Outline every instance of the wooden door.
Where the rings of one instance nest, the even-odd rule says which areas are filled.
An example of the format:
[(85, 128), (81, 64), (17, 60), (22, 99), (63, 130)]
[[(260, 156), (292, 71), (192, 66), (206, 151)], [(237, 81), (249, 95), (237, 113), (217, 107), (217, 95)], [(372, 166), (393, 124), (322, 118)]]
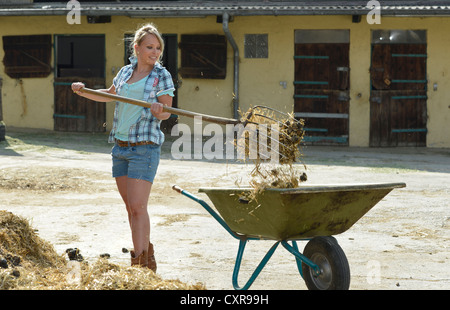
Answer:
[(426, 44), (413, 44), (400, 43), (396, 44), (373, 44), (372, 48), (371, 65), (370, 128), (370, 146), (375, 147), (418, 146), (426, 146), (427, 120), (427, 98), (426, 61), (427, 57), (426, 50)]
[(330, 145), (348, 145), (349, 127), (349, 43), (295, 43), (295, 83), (294, 108), (295, 116), (305, 120), (305, 142), (309, 144)]
[(106, 129), (106, 103), (96, 102), (74, 94), (70, 86), (73, 81), (83, 81), (87, 88), (95, 89), (104, 88), (104, 78), (89, 78), (83, 77), (78, 79), (71, 77), (55, 78), (54, 89), (55, 98), (54, 99), (55, 104), (54, 111), (54, 131), (79, 132), (104, 132)]
[(72, 82), (83, 82), (87, 88), (98, 89), (105, 88), (105, 40), (104, 35), (57, 35), (55, 38), (55, 70), (54, 91), (54, 131), (82, 132), (103, 132), (107, 129), (105, 125), (106, 119), (106, 103), (97, 102), (84, 98), (73, 93), (70, 86)]
[[(178, 51), (177, 34), (163, 34), (163, 39), (165, 43), (165, 47), (162, 62), (163, 65), (171, 74), (175, 89), (174, 95), (172, 103), (172, 107), (178, 108), (178, 94), (177, 90), (179, 85), (178, 80), (178, 66), (177, 68)], [(166, 134), (170, 134), (173, 127), (175, 125), (178, 123), (178, 115), (172, 114), (169, 119), (165, 120), (161, 122), (161, 130)]]

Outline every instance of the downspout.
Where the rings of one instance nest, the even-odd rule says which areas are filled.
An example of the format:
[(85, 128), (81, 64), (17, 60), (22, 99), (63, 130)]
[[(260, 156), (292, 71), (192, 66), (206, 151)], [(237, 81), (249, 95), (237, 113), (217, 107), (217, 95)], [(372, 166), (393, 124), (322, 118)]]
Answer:
[(5, 125), (3, 121), (3, 117), (2, 100), (2, 85), (3, 81), (1, 75), (0, 77), (0, 142), (6, 140), (5, 136), (6, 132)]
[(228, 26), (229, 18), (229, 14), (226, 12), (224, 12), (222, 18), (223, 30), (234, 51), (234, 69), (233, 90), (234, 94), (233, 99), (233, 115), (236, 120), (240, 116), (238, 115), (239, 105), (239, 51), (237, 45), (232, 36), (229, 30)]

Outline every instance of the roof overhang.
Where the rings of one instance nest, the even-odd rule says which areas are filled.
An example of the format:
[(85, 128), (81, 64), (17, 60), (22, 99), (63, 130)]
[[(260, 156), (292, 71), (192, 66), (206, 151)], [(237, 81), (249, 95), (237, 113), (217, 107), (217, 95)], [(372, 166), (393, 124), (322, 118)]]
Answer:
[[(196, 16), (200, 17), (216, 15), (221, 15), (225, 12), (233, 16), (257, 16), (268, 15), (272, 16), (289, 15), (367, 15), (373, 8), (367, 7), (368, 1), (291, 1), (206, 1), (194, 1), (169, 1), (127, 2), (86, 2), (80, 1), (80, 15), (102, 16), (157, 17), (189, 17)], [(379, 0), (380, 6), (380, 12), (382, 16), (450, 16), (450, 1), (443, 0), (439, 1), (430, 0), (426, 1), (387, 1)], [(67, 15), (72, 8), (65, 2), (45, 2), (10, 6), (0, 3), (0, 16), (38, 16)]]

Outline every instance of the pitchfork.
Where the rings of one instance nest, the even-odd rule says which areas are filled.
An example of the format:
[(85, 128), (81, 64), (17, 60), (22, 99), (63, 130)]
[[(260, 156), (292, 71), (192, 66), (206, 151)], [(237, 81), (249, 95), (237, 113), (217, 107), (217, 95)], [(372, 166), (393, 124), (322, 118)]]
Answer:
[[(260, 125), (264, 123), (272, 130), (278, 131), (278, 134), (287, 135), (285, 133), (273, 128), (270, 124), (276, 124), (279, 126), (285, 125), (287, 120), (291, 123), (302, 125), (299, 121), (289, 114), (279, 111), (269, 107), (259, 105), (254, 107), (253, 107), (241, 120), (214, 116), (204, 114), (166, 106), (163, 107), (163, 111), (176, 115), (194, 118), (195, 117), (202, 117), (202, 120), (222, 125), (232, 124), (233, 125), (243, 124), (244, 128), (248, 124)], [(114, 100), (139, 106), (150, 108), (152, 104), (147, 102), (122, 96), (91, 89), (85, 87), (80, 89), (80, 92), (95, 95)], [(272, 141), (276, 141), (272, 137), (256, 129), (256, 133)], [(258, 118), (263, 118), (265, 122), (256, 122), (251, 119), (255, 117)], [(256, 141), (250, 137), (252, 135), (248, 135), (250, 140)], [(277, 141), (277, 142), (286, 147), (287, 146)], [(278, 152), (277, 152), (281, 156), (285, 156)]]

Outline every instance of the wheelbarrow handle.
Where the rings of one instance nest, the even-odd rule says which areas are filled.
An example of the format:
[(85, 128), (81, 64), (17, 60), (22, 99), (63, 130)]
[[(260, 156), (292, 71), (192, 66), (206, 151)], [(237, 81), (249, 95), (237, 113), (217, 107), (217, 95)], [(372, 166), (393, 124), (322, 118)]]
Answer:
[(223, 228), (229, 232), (233, 237), (237, 239), (241, 239), (241, 236), (231, 230), (231, 228), (226, 223), (206, 202), (192, 194), (186, 190), (181, 189), (179, 186), (173, 184), (172, 189), (181, 194), (195, 201), (200, 204), (203, 208), (221, 224)]
[(173, 185), (172, 188), (172, 189), (181, 194), (183, 190), (177, 185)]

